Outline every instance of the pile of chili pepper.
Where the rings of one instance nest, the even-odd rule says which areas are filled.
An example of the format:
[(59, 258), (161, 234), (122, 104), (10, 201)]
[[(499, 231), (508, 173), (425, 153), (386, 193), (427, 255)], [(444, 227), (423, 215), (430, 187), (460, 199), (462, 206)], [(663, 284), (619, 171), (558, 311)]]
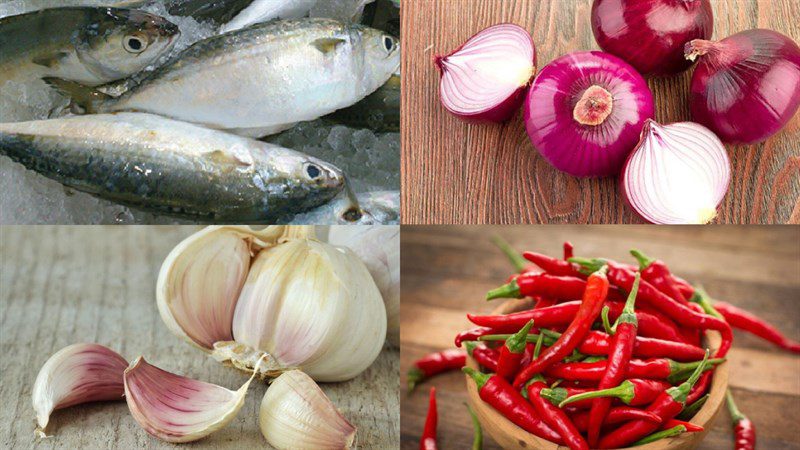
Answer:
[[(477, 327), (457, 334), (454, 345), (465, 349), (440, 351), (419, 360), (409, 372), (409, 388), (438, 373), (462, 368), (476, 384), (481, 399), (522, 429), (544, 439), (575, 449), (628, 447), (704, 429), (690, 421), (706, 402), (715, 367), (723, 361), (733, 342), (732, 327), (746, 331), (787, 350), (800, 353), (800, 343), (791, 340), (763, 320), (726, 302), (712, 302), (706, 293), (673, 274), (664, 262), (650, 258), (637, 250), (631, 251), (639, 266), (607, 260), (573, 257), (573, 246), (565, 242), (563, 260), (532, 252), (518, 254), (499, 237), (494, 240), (518, 270), (503, 285), (490, 291), (486, 298), (531, 298), (531, 309), (504, 315), (466, 315)], [(734, 423), (737, 450), (754, 449), (756, 427), (738, 409), (729, 390), (727, 400)], [(722, 341), (718, 349), (704, 349), (702, 338), (705, 331), (719, 331)], [(478, 364), (480, 370), (464, 367), (467, 354)]]

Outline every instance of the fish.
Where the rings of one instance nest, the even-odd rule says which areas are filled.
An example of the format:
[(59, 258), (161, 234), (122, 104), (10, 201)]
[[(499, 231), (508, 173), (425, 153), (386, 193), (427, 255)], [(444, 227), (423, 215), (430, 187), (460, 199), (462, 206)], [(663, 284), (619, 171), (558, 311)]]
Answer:
[(229, 21), (220, 28), (220, 32), (224, 33), (244, 28), (257, 23), (265, 22), (276, 19), (294, 19), (306, 17), (309, 13), (311, 8), (315, 6), (318, 0), (253, 0), (250, 4)]
[(146, 113), (119, 113), (115, 114), (81, 115), (46, 120), (0, 124), (0, 152), (30, 169), (72, 188), (131, 207), (151, 212), (210, 222), (273, 223), (290, 220), (295, 215), (327, 203), (343, 190), (346, 178), (338, 168), (328, 163), (290, 149)]
[(135, 10), (108, 8), (54, 8), (0, 19), (0, 80), (24, 81), (35, 78), (55, 77), (88, 86), (96, 86), (127, 77), (143, 69), (172, 48), (180, 32), (176, 25), (158, 16)]
[(326, 205), (295, 217), (292, 223), (301, 224), (308, 224), (329, 225), (333, 224), (348, 225), (399, 224), (400, 220), (400, 191), (374, 191), (355, 195), (349, 192), (344, 192), (337, 198)]
[(136, 10), (109, 8), (78, 7), (48, 9), (0, 19), (0, 80), (26, 81), (35, 78), (45, 78), (54, 77), (87, 86), (97, 86), (127, 77), (143, 69), (172, 48), (180, 32), (176, 25), (159, 16)]
[(20, 14), (52, 8), (73, 7), (105, 7), (128, 8), (138, 8), (146, 5), (153, 0), (10, 0), (0, 1), (0, 17)]
[(377, 132), (397, 132), (400, 128), (400, 99), (401, 87), (399, 74), (395, 74), (380, 88), (354, 105), (335, 112), (324, 118), (337, 123), (354, 127), (367, 128)]
[(172, 61), (158, 68), (136, 85), (117, 98), (54, 78), (46, 79), (87, 111), (104, 113), (124, 111), (147, 112), (251, 137), (261, 137), (283, 131), (302, 121), (309, 121), (356, 103), (383, 85), (400, 66), (399, 40), (383, 32), (355, 24), (347, 24), (329, 19), (297, 19), (256, 25), (199, 41), (182, 52)]

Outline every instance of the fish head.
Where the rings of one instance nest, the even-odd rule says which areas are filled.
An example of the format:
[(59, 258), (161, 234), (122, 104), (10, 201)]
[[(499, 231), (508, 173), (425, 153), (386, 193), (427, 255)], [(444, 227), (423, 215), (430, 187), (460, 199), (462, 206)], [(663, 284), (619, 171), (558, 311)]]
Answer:
[(114, 8), (98, 8), (93, 14), (90, 24), (83, 28), (74, 38), (78, 57), (87, 69), (94, 73), (98, 78), (107, 82), (127, 77), (140, 71), (171, 50), (180, 34), (178, 26), (159, 16), (144, 11)]
[(392, 74), (398, 71), (400, 66), (400, 44), (398, 39), (380, 30), (365, 27), (361, 29), (365, 55), (364, 74), (367, 89), (372, 92), (380, 87), (390, 78)]
[(304, 154), (286, 149), (278, 148), (273, 148), (271, 163), (264, 166), (263, 177), (277, 177), (280, 181), (279, 185), (284, 197), (292, 203), (293, 209), (302, 210), (318, 206), (329, 201), (341, 192), (346, 184), (346, 178), (340, 169), (331, 164)]

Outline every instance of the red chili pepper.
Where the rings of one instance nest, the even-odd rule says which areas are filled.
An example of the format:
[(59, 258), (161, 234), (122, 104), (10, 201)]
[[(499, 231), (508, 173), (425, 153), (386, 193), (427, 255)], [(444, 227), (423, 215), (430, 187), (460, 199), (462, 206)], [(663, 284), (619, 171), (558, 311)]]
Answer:
[(548, 386), (542, 381), (536, 380), (527, 387), (528, 398), (541, 417), (554, 429), (561, 435), (567, 445), (573, 450), (588, 450), (589, 446), (565, 412), (540, 396), (540, 391)]
[(591, 275), (587, 281), (580, 308), (567, 329), (558, 339), (555, 343), (544, 351), (540, 358), (534, 360), (519, 373), (514, 380), (514, 387), (519, 388), (534, 375), (540, 373), (552, 365), (568, 356), (580, 343), (590, 330), (592, 324), (598, 316), (607, 296), (609, 285), (604, 269), (600, 269)]
[(726, 401), (733, 423), (735, 439), (735, 450), (754, 450), (756, 441), (756, 432), (754, 424), (737, 408), (730, 390), (726, 391)]
[[(695, 361), (703, 358), (704, 352), (702, 348), (695, 346), (678, 342), (652, 338), (637, 336), (634, 344), (633, 355), (638, 358), (668, 358), (680, 361)], [(611, 346), (610, 342), (611, 338), (607, 334), (600, 331), (591, 331), (578, 348), (579, 352), (586, 355), (608, 355)]]
[[(642, 378), (673, 381), (677, 381), (685, 377), (691, 371), (701, 364), (699, 362), (681, 363), (665, 358), (654, 358), (646, 360), (631, 359), (625, 377), (630, 378)], [(570, 363), (556, 363), (545, 371), (546, 375), (556, 378), (568, 380), (599, 381), (602, 377), (607, 368), (607, 360), (589, 363), (582, 362)], [(710, 360), (706, 370), (710, 370), (712, 365), (716, 365), (725, 362), (724, 358)]]
[(490, 334), (494, 334), (497, 332), (491, 328), (483, 327), (478, 327), (463, 331), (455, 336), (455, 346), (460, 348), (463, 341), (476, 341), (479, 337)]
[(464, 366), (467, 357), (463, 351), (455, 349), (447, 349), (427, 355), (416, 361), (411, 369), (407, 372), (407, 379), (409, 390), (411, 392), (418, 383), (434, 375), (448, 371), (460, 369)]
[(713, 377), (713, 371), (708, 371), (702, 375), (698, 381), (694, 386), (690, 392), (687, 397), (687, 405), (691, 405), (705, 395), (709, 388)]
[(647, 379), (631, 378), (624, 381), (617, 386), (608, 388), (576, 389), (569, 389), (555, 388), (545, 394), (554, 401), (558, 399), (557, 406), (562, 407), (569, 404), (578, 407), (590, 405), (592, 399), (604, 397), (610, 399), (615, 398), (627, 405), (641, 406), (650, 404), (662, 393), (672, 385), (666, 381)]
[(468, 354), (482, 366), (488, 369), (492, 372), (496, 372), (499, 358), (499, 353), (497, 350), (478, 345), (478, 344), (472, 341), (467, 341), (465, 344)]
[(513, 423), (527, 431), (557, 444), (563, 444), (561, 437), (540, 419), (534, 407), (516, 390), (506, 381), (502, 377), (480, 373), (468, 367), (461, 369), (473, 378), (477, 385), (480, 398), (498, 411)]
[(517, 333), (509, 337), (501, 348), (497, 366), (497, 375), (502, 377), (510, 382), (520, 369), (520, 366), (526, 346), (526, 338), (534, 322), (530, 321)]
[[(612, 425), (635, 420), (644, 420), (651, 421), (658, 424), (661, 423), (661, 419), (654, 413), (641, 409), (624, 406), (610, 408), (605, 420), (604, 425)], [(581, 411), (571, 416), (573, 422), (578, 430), (585, 433), (588, 428), (589, 422), (589, 411)]]
[[(623, 310), (612, 329), (613, 333), (611, 348), (607, 362), (607, 369), (603, 374), (598, 386), (599, 390), (602, 390), (618, 386), (624, 379), (630, 361), (632, 357), (638, 326), (634, 308), (640, 282), (640, 274), (637, 274)], [(612, 403), (612, 398), (599, 397), (594, 400), (590, 411), (588, 433), (588, 441), (593, 447), (597, 444), (603, 423)]]
[(687, 432), (700, 432), (704, 431), (704, 427), (688, 422), (676, 419), (671, 419), (664, 422), (662, 426), (662, 430), (673, 428), (677, 426), (684, 426)]
[(436, 399), (435, 394), (436, 390), (434, 386), (430, 388), (429, 406), (423, 432), (420, 442), (420, 450), (437, 450), (436, 435), (436, 431), (438, 419)]
[(522, 256), (527, 260), (531, 262), (549, 274), (557, 276), (565, 276), (583, 278), (582, 274), (580, 272), (580, 266), (569, 262), (565, 260), (561, 260), (543, 254), (532, 252), (524, 252)]
[(547, 307), (553, 306), (557, 304), (557, 300), (551, 298), (545, 297), (536, 297), (536, 302), (533, 308), (534, 309), (539, 309)]
[(772, 343), (781, 348), (796, 353), (800, 353), (800, 342), (795, 341), (790, 339), (784, 335), (776, 328), (770, 324), (747, 311), (725, 302), (717, 301), (712, 305), (724, 318), (730, 325), (736, 328), (750, 333)]
[[(664, 421), (674, 418), (683, 409), (687, 396), (693, 385), (698, 379), (707, 366), (708, 358), (708, 353), (703, 361), (695, 370), (687, 381), (662, 393), (646, 410), (657, 414)], [(603, 449), (616, 448), (622, 448), (658, 430), (660, 425), (641, 420), (636, 420), (627, 423), (608, 433), (600, 439), (598, 447)]]
[[(571, 301), (548, 307), (502, 315), (490, 315), (486, 316), (467, 314), (468, 319), (477, 325), (484, 327), (463, 332), (464, 338), (456, 337), (456, 346), (460, 345), (461, 340), (474, 340), (483, 335), (499, 333), (509, 333), (516, 332), (530, 320), (534, 320), (538, 328), (549, 328), (567, 325), (573, 320), (581, 306), (582, 301)], [(650, 314), (637, 310), (636, 314), (639, 325), (639, 330), (642, 335), (664, 340), (683, 341), (677, 327), (671, 327), (666, 323), (659, 320)], [(615, 302), (606, 301), (604, 306), (609, 306), (611, 320), (616, 320), (622, 312), (623, 305)]]
[(500, 298), (519, 298), (537, 296), (543, 296), (557, 299), (570, 300), (581, 298), (588, 282), (577, 277), (567, 276), (557, 276), (544, 273), (526, 273), (520, 275), (510, 282), (487, 293), (486, 299), (489, 300)]
[(688, 304), (688, 302), (681, 293), (669, 269), (663, 261), (651, 259), (638, 250), (631, 250), (630, 252), (639, 263), (639, 268), (642, 279), (650, 283), (657, 289), (671, 298), (676, 301), (684, 304)]
[(563, 258), (565, 261), (574, 256), (574, 248), (572, 244), (568, 241), (563, 242)]
[[(677, 302), (661, 292), (647, 282), (641, 282), (639, 293), (640, 301), (649, 304), (663, 312), (678, 324), (685, 327), (716, 330), (722, 335), (722, 342), (715, 355), (718, 359), (726, 355), (732, 343), (733, 335), (730, 325), (722, 319), (706, 314), (702, 314), (687, 306)], [(609, 262), (608, 277), (611, 282), (622, 289), (630, 290), (635, 276), (634, 272), (627, 270), (623, 267)], [(577, 261), (573, 257), (573, 261), (585, 264), (591, 268), (607, 261), (595, 260), (583, 260)]]

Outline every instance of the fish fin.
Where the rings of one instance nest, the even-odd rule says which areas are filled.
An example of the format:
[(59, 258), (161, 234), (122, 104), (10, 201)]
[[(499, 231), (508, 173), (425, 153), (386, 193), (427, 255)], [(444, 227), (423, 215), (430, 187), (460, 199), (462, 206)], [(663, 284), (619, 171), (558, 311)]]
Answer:
[(43, 67), (52, 68), (58, 65), (61, 59), (69, 55), (65, 52), (59, 52), (53, 55), (41, 56), (33, 59), (32, 62)]
[(53, 77), (45, 77), (41, 79), (49, 85), (64, 95), (70, 98), (72, 102), (87, 112), (92, 113), (96, 112), (97, 106), (103, 101), (113, 98), (91, 87), (85, 86), (75, 82)]
[(346, 40), (338, 38), (319, 38), (310, 44), (316, 48), (324, 54), (332, 52), (340, 45), (346, 42)]

